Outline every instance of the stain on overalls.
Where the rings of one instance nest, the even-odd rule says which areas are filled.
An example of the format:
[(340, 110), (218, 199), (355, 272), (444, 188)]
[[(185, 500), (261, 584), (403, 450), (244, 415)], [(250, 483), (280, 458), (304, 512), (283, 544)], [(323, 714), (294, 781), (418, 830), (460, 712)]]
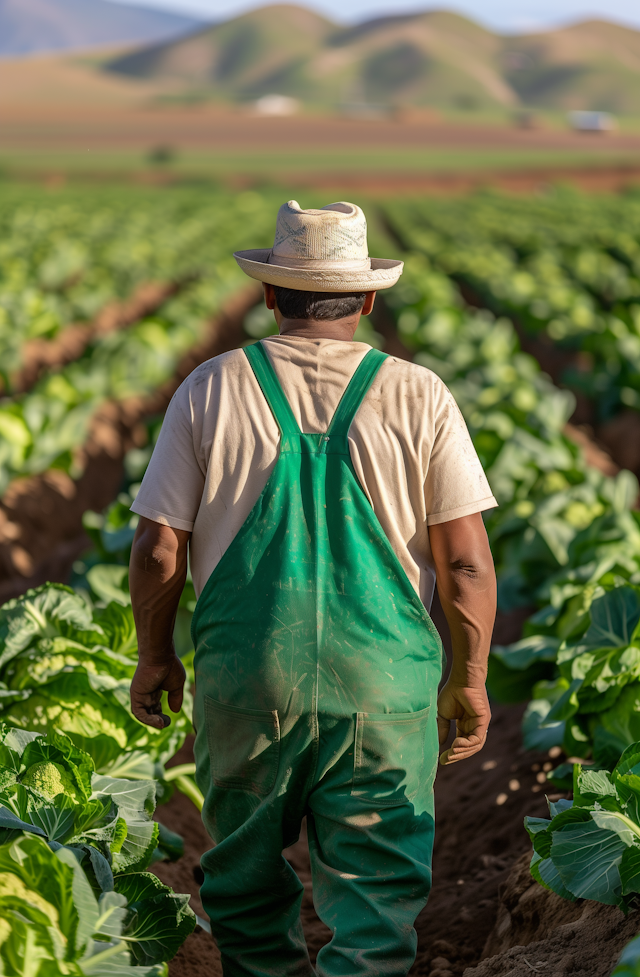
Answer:
[(329, 977), (405, 975), (415, 958), (417, 938), (413, 924), (430, 890), (433, 835), (433, 782), (437, 762), (436, 699), (443, 650), (437, 631), (393, 550), (357, 478), (349, 453), (348, 428), (386, 356), (375, 349), (368, 352), (352, 377), (326, 434), (302, 434), (263, 346), (259, 342), (244, 350), (282, 434), (278, 461), (252, 512), (208, 579), (193, 618), (196, 680), (195, 706), (197, 781), (206, 798), (202, 816), (216, 847), (204, 855), (202, 898), (221, 952), (225, 977), (308, 977), (313, 974), (299, 918), (303, 887), (281, 852), (298, 839), (302, 817), (307, 816), (315, 907), (334, 936), (317, 957), (317, 973)]

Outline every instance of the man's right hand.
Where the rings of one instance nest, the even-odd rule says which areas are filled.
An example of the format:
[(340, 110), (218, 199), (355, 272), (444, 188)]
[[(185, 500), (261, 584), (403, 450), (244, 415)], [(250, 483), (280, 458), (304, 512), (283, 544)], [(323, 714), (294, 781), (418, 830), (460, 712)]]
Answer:
[(162, 712), (161, 699), (163, 690), (168, 693), (168, 705), (172, 712), (177, 713), (182, 708), (184, 686), (186, 678), (184, 666), (175, 653), (163, 664), (147, 664), (139, 662), (131, 684), (131, 706), (133, 714), (140, 722), (158, 729), (163, 729), (170, 725), (170, 717)]
[(160, 524), (141, 516), (132, 547), (129, 574), (129, 583), (139, 648), (139, 663), (133, 678), (131, 688), (131, 706), (133, 714), (141, 723), (160, 729), (170, 725), (170, 717), (162, 713), (161, 700), (163, 690), (167, 692), (169, 708), (176, 713), (182, 706), (184, 685), (186, 677), (184, 667), (176, 654), (172, 638), (179, 602), (186, 578), (188, 545), (190, 533)]
[(445, 685), (438, 696), (437, 719), (440, 747), (445, 745), (449, 735), (451, 722), (456, 721), (456, 736), (451, 746), (440, 755), (440, 765), (447, 765), (469, 757), (481, 750), (485, 743), (491, 716), (491, 711), (485, 686), (462, 688), (449, 680)]

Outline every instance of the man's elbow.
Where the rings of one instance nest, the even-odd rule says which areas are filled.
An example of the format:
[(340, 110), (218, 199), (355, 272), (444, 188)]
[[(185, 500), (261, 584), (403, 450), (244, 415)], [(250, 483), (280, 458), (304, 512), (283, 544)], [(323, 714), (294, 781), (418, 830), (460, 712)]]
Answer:
[(186, 557), (189, 533), (156, 523), (143, 517), (140, 521), (133, 541), (130, 562), (130, 572), (140, 571), (163, 580), (170, 578)]
[(495, 571), (493, 562), (491, 558), (487, 559), (482, 557), (474, 557), (472, 558), (457, 558), (451, 561), (448, 568), (450, 574), (457, 577), (464, 578), (472, 582), (484, 583), (495, 580)]

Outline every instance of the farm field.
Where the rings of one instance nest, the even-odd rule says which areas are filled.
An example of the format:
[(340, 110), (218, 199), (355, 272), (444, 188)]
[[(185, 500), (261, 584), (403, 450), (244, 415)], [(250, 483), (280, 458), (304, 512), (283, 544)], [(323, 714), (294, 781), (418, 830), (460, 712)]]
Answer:
[[(0, 172), (12, 177), (114, 178), (177, 181), (188, 179), (216, 180), (242, 186), (272, 183), (310, 187), (354, 187), (362, 173), (371, 191), (378, 187), (387, 194), (405, 188), (420, 191), (454, 180), (454, 186), (464, 190), (493, 179), (501, 184), (508, 174), (530, 173), (527, 189), (552, 178), (584, 179), (589, 189), (617, 189), (640, 179), (640, 130), (637, 118), (625, 119), (619, 131), (605, 136), (570, 132), (561, 113), (541, 115), (539, 129), (518, 128), (510, 111), (446, 114), (414, 108), (372, 118), (310, 112), (290, 117), (260, 117), (248, 107), (233, 107), (214, 101), (185, 100), (170, 80), (133, 79), (97, 70), (94, 56), (40, 56), (0, 62), (0, 124), (3, 136), (0, 152)], [(169, 151), (169, 158), (159, 166), (149, 160), (158, 147)]]
[[(484, 192), (466, 198), (362, 201), (370, 217), (370, 252), (404, 255), (407, 271), (356, 337), (433, 370), (448, 384), (460, 406), (500, 507), (486, 517), (499, 580), (499, 608), (488, 680), (496, 715), (485, 751), (461, 767), (441, 770), (436, 785), (438, 819), (432, 900), (418, 921), (419, 953), (413, 974), (437, 977), (576, 973), (609, 977), (624, 947), (623, 976), (639, 973), (640, 817), (640, 454), (640, 198), (634, 193), (606, 196), (551, 189), (522, 199)], [(165, 732), (142, 727), (127, 712), (127, 694), (136, 648), (127, 583), (127, 562), (137, 518), (129, 511), (171, 395), (197, 362), (273, 332), (273, 319), (231, 257), (232, 250), (271, 241), (278, 190), (232, 192), (194, 187), (43, 190), (6, 184), (0, 191), (0, 644), (0, 829), (0, 872), (12, 877), (12, 889), (0, 888), (0, 904), (14, 923), (0, 930), (0, 958), (6, 974), (35, 945), (52, 974), (71, 964), (79, 974), (115, 973), (160, 976), (185, 977), (222, 973), (210, 938), (198, 922), (198, 857), (208, 845), (197, 811), (201, 798), (192, 778), (189, 702)], [(194, 590), (188, 581), (176, 625), (176, 644), (188, 669)], [(315, 915), (308, 884), (302, 915), (312, 955), (330, 935)], [(306, 884), (310, 879), (304, 838), (286, 854)], [(447, 642), (446, 626), (436, 605), (433, 615)], [(68, 913), (51, 915), (65, 893)], [(304, 197), (304, 207), (321, 202), (316, 192)]]

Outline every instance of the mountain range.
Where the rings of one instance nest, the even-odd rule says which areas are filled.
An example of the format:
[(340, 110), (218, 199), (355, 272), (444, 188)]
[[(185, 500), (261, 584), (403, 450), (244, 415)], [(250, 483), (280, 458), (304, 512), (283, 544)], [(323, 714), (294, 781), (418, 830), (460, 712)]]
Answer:
[(554, 30), (517, 36), (500, 36), (467, 18), (446, 10), (378, 17), (350, 27), (341, 26), (311, 10), (292, 4), (271, 4), (213, 25), (166, 11), (103, 0), (0, 0), (0, 57), (14, 57), (41, 51), (63, 51), (96, 46), (121, 48), (121, 54), (101, 55), (94, 67), (106, 77), (167, 84), (178, 99), (211, 99), (242, 104), (269, 94), (292, 96), (310, 109), (419, 107), (424, 108), (478, 110), (535, 108), (555, 110), (582, 109), (606, 110), (621, 114), (640, 115), (640, 32), (607, 21), (587, 20)]
[(178, 36), (199, 26), (202, 22), (194, 18), (143, 7), (132, 6), (101, 0), (0, 0), (0, 57), (12, 57), (44, 51), (51, 52), (111, 45), (148, 43)]
[(175, 79), (191, 91), (241, 103), (272, 93), (295, 97), (310, 107), (333, 107), (354, 104), (432, 106), (442, 108), (483, 109), (528, 106), (557, 110), (590, 109), (640, 115), (640, 32), (604, 21), (589, 20), (549, 32), (503, 37), (464, 17), (448, 11), (431, 11), (406, 15), (381, 17), (350, 27), (340, 26), (301, 6), (278, 4), (260, 8), (225, 22), (203, 27), (180, 39), (149, 46), (111, 60), (106, 69), (134, 78)]

